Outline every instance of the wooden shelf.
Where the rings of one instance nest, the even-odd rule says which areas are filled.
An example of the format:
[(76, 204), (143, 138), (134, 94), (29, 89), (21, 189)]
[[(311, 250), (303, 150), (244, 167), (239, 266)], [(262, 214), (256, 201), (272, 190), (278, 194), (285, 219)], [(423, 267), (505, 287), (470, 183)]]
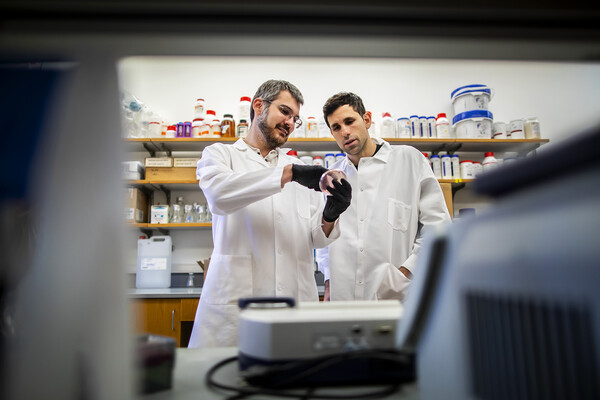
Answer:
[[(454, 151), (477, 152), (493, 151), (498, 152), (513, 152), (526, 153), (536, 149), (543, 144), (548, 143), (550, 139), (432, 139), (382, 138), (393, 145), (410, 145), (422, 151)], [(239, 138), (148, 138), (144, 139), (134, 138), (126, 138), (125, 141), (130, 148), (134, 148), (140, 151), (144, 151), (144, 145), (156, 151), (201, 151), (205, 147), (214, 143), (233, 143)], [(339, 148), (333, 138), (290, 138), (284, 146), (299, 151), (330, 151), (339, 152)]]
[(187, 229), (208, 228), (212, 228), (212, 223), (208, 222), (209, 223), (174, 223), (162, 224), (140, 223), (129, 223), (127, 224), (129, 227), (143, 229)]

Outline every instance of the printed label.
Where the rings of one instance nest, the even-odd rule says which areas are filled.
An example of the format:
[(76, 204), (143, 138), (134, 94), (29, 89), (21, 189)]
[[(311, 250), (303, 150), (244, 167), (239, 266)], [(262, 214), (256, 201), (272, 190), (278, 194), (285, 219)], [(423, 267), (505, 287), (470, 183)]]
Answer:
[(142, 271), (149, 270), (166, 270), (167, 268), (167, 259), (165, 258), (142, 258), (141, 261), (140, 268)]

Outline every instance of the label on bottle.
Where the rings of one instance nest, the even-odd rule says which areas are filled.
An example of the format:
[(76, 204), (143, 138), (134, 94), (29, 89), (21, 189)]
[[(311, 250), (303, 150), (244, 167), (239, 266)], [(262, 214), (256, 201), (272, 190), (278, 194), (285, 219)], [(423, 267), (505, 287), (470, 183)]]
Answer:
[(140, 269), (143, 270), (166, 270), (167, 268), (167, 258), (147, 258), (145, 257), (141, 259)]

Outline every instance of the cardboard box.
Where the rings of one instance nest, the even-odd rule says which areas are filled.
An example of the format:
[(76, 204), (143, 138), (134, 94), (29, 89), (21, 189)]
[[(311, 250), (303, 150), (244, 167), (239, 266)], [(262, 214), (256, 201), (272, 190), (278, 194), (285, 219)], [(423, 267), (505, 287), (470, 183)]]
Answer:
[(182, 167), (191, 167), (196, 168), (197, 166), (197, 162), (201, 159), (199, 158), (174, 158), (173, 161), (173, 167), (181, 168)]
[(169, 223), (170, 219), (170, 206), (166, 205), (152, 205), (151, 208), (150, 224), (164, 224)]
[(174, 182), (179, 181), (185, 181), (196, 180), (196, 167), (179, 167), (177, 168), (173, 167), (169, 168), (159, 167), (146, 167), (146, 179), (150, 181), (154, 181), (165, 180)]
[(123, 168), (122, 171), (122, 178), (124, 179), (139, 180), (144, 179), (144, 165), (139, 161), (127, 161), (122, 163)]
[(127, 197), (126, 201), (125, 218), (127, 222), (134, 223), (144, 223), (148, 221), (148, 200), (146, 194), (139, 189), (135, 188), (128, 188), (126, 193)]
[(145, 158), (145, 167), (173, 167), (173, 158), (171, 157), (149, 157)]

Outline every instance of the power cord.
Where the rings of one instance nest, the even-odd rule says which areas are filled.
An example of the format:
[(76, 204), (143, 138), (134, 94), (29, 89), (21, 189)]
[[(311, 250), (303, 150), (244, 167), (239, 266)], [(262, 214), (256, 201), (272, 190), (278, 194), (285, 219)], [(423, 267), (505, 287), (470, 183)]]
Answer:
[[(343, 399), (347, 400), (358, 399), (371, 399), (380, 398), (395, 393), (400, 387), (403, 382), (414, 381), (414, 355), (398, 351), (368, 350), (361, 350), (352, 352), (290, 362), (266, 367), (258, 365), (249, 368), (240, 374), (247, 386), (234, 386), (218, 382), (214, 378), (215, 373), (223, 367), (238, 360), (238, 355), (223, 360), (211, 367), (205, 377), (206, 386), (212, 389), (218, 389), (235, 393), (227, 400), (236, 400), (258, 395), (274, 396), (306, 400), (313, 399), (332, 400)], [(313, 383), (308, 384), (302, 379), (307, 379), (328, 368), (345, 362), (362, 361), (384, 361), (390, 364), (390, 368), (396, 367), (407, 372), (393, 382), (378, 390), (351, 394), (338, 395), (334, 394), (316, 394), (317, 384)], [(303, 393), (298, 393), (301, 387), (305, 389)], [(361, 384), (375, 384), (361, 382)]]

